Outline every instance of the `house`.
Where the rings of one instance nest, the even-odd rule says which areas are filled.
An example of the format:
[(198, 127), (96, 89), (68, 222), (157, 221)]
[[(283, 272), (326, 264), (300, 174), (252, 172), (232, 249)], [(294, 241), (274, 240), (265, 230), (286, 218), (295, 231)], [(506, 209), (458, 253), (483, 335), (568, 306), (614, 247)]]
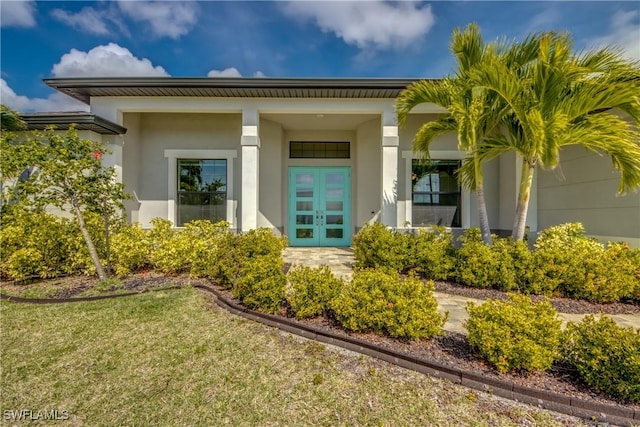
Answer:
[[(397, 127), (394, 109), (395, 98), (413, 80), (399, 79), (205, 78), (47, 78), (44, 83), (89, 105), (91, 113), (23, 116), (31, 127), (52, 120), (60, 127), (74, 122), (91, 137), (108, 143), (113, 155), (103, 158), (106, 164), (115, 167), (132, 198), (125, 206), (130, 219), (148, 228), (153, 217), (168, 218), (177, 226), (198, 218), (228, 221), (233, 229), (244, 231), (263, 226), (288, 236), (292, 246), (346, 246), (364, 224), (375, 219), (393, 228), (416, 227), (437, 224), (459, 229), (477, 226), (475, 197), (459, 185), (454, 172), (465, 155), (457, 150), (456, 135), (451, 134), (433, 143), (430, 163), (412, 151), (412, 139), (421, 124), (445, 112), (435, 105), (424, 105), (414, 111), (404, 128)], [(625, 240), (640, 247), (640, 194), (616, 197), (618, 174), (612, 170), (610, 161), (576, 146), (562, 151), (560, 167), (553, 171), (538, 171), (533, 187), (527, 222), (532, 232), (563, 222), (582, 222), (589, 234), (604, 240)], [(512, 227), (520, 165), (513, 153), (484, 165), (486, 195), (490, 224), (496, 231), (507, 233)]]

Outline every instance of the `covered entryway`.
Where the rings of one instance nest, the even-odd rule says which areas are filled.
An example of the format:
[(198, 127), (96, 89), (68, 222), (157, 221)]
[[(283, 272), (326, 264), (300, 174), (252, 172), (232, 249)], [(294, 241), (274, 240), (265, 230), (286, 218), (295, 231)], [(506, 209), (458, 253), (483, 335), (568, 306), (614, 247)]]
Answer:
[(349, 246), (351, 242), (351, 167), (289, 167), (288, 235), (291, 246)]

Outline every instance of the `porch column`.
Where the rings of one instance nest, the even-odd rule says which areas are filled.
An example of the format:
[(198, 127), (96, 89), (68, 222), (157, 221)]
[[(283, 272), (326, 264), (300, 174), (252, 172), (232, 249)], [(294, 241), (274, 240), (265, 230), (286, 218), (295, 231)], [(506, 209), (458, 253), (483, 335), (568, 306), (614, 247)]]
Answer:
[(387, 226), (394, 227), (398, 227), (397, 221), (398, 195), (398, 157), (399, 137), (395, 114), (393, 111), (385, 111), (382, 116), (382, 139), (381, 143), (382, 153), (381, 159), (382, 159), (381, 171), (382, 183), (381, 188), (382, 192), (381, 197), (381, 223)]
[(244, 109), (242, 116), (242, 130), (241, 143), (242, 151), (241, 163), (242, 177), (241, 200), (241, 230), (246, 231), (257, 228), (259, 193), (259, 153), (260, 143), (258, 131), (258, 112), (254, 109)]

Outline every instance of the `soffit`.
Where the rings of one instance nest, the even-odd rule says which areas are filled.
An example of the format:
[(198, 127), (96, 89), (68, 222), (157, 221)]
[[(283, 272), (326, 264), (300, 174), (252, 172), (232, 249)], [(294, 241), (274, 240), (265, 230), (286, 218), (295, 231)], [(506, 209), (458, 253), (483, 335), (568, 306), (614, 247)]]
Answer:
[(281, 124), (284, 129), (289, 130), (355, 130), (363, 123), (380, 117), (379, 116), (368, 114), (327, 114), (323, 113), (313, 114), (288, 114), (266, 113), (261, 113), (259, 117)]
[(369, 78), (362, 79), (346, 78), (342, 79), (290, 78), (159, 78), (152, 77), (127, 78), (56, 78), (44, 79), (45, 83), (55, 89), (89, 105), (91, 97), (155, 96), (178, 97), (266, 98), (317, 98), (394, 99), (409, 85), (417, 79), (391, 79)]

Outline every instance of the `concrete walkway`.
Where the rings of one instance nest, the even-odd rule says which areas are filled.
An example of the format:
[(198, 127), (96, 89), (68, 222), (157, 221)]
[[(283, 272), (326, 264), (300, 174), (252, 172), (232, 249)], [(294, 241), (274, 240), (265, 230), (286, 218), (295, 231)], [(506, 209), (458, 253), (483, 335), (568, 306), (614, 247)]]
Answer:
[[(346, 280), (350, 280), (353, 274), (353, 267), (355, 262), (352, 248), (295, 248), (289, 247), (284, 250), (283, 255), (285, 262), (295, 265), (303, 265), (313, 267), (317, 267), (324, 264), (329, 266), (336, 277), (340, 277)], [(448, 319), (444, 326), (444, 330), (466, 334), (464, 323), (468, 318), (466, 307), (468, 302), (473, 302), (480, 305), (484, 300), (447, 294), (438, 292), (433, 293), (438, 302), (440, 312), (449, 312)], [(640, 314), (623, 314), (619, 315), (608, 315), (621, 326), (628, 327), (640, 328)], [(580, 314), (574, 314), (558, 313), (565, 323), (569, 321), (578, 322), (585, 316)]]

